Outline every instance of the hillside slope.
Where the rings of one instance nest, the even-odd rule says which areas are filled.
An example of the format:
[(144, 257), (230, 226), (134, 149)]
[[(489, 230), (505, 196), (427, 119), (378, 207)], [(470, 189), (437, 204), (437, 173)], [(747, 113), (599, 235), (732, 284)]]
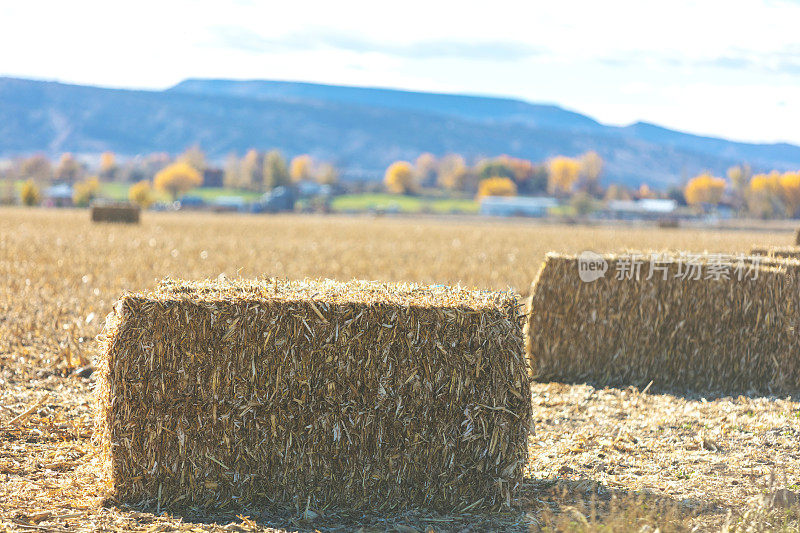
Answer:
[(557, 154), (576, 155), (590, 149), (597, 150), (607, 162), (607, 180), (661, 187), (679, 182), (682, 177), (707, 169), (722, 173), (728, 166), (747, 160), (757, 169), (800, 168), (800, 147), (785, 144), (757, 145), (695, 136), (643, 124), (620, 128), (602, 125), (582, 115), (552, 106), (540, 106), (516, 100), (277, 82), (241, 82), (190, 80), (166, 91), (132, 91), (0, 77), (0, 157), (43, 150), (54, 155), (64, 151), (90, 154), (109, 149), (125, 156), (155, 151), (178, 152), (193, 144), (200, 144), (212, 158), (222, 158), (231, 151), (242, 153), (251, 146), (261, 149), (276, 147), (291, 155), (307, 152), (348, 169), (359, 169), (377, 178), (393, 159), (412, 159), (425, 150), (438, 154), (455, 151), (469, 158), (506, 154), (540, 161)]

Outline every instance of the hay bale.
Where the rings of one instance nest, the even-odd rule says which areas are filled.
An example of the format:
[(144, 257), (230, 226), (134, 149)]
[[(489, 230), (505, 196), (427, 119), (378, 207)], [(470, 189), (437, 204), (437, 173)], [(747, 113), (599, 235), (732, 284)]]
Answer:
[(108, 222), (121, 223), (138, 224), (140, 220), (140, 207), (134, 204), (125, 202), (112, 203), (106, 202), (92, 204), (91, 209), (91, 218), (92, 222)]
[(752, 246), (750, 253), (751, 256), (759, 256), (786, 259), (800, 259), (800, 247), (796, 246), (772, 246), (768, 247), (758, 246)]
[[(639, 279), (626, 279), (636, 256), (630, 254), (602, 256), (608, 270), (595, 281), (586, 282), (579, 279), (579, 257), (548, 253), (545, 263), (533, 285), (528, 322), (526, 326), (526, 347), (535, 379), (547, 381), (588, 382), (601, 386), (647, 386), (652, 379), (654, 389), (678, 391), (760, 392), (775, 393), (800, 390), (800, 345), (797, 334), (800, 293), (800, 262), (777, 259), (709, 256), (687, 257), (676, 255), (664, 256), (650, 280), (648, 262), (642, 267)], [(708, 277), (709, 269), (718, 264), (731, 265), (729, 279)], [(697, 262), (701, 265), (701, 279), (681, 279)]]
[(785, 247), (770, 247), (768, 255), (771, 257), (786, 259), (796, 259), (800, 258), (800, 247), (790, 246)]
[(531, 414), (529, 372), (523, 350), (522, 319), (516, 298), (511, 294), (412, 285), (357, 282), (263, 280), (258, 282), (164, 282), (156, 291), (124, 296), (109, 317), (99, 372), (98, 421), (108, 474), (116, 496), (124, 501), (159, 500), (162, 506), (221, 506), (261, 501), (380, 510), (422, 507), (451, 511), (506, 506), (523, 476)]

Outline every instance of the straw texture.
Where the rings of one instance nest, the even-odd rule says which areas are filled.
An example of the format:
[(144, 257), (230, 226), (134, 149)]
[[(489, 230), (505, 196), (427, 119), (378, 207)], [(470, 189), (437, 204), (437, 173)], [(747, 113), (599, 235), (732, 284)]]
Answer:
[[(582, 382), (611, 386), (647, 386), (652, 379), (654, 389), (683, 391), (760, 392), (774, 393), (800, 390), (800, 345), (798, 341), (798, 275), (800, 262), (773, 258), (695, 257), (691, 264), (701, 263), (701, 279), (683, 279), (682, 274), (693, 267), (685, 257), (675, 255), (663, 258), (658, 271), (647, 281), (649, 267), (644, 266), (639, 279), (618, 278), (632, 261), (632, 255), (604, 256), (609, 268), (604, 277), (591, 282), (580, 281), (577, 257), (548, 253), (545, 263), (533, 285), (529, 318), (526, 328), (526, 347), (536, 379)], [(719, 260), (732, 266), (729, 279), (708, 277), (710, 263), (718, 264)]]
[(251, 282), (165, 282), (153, 292), (123, 296), (108, 319), (99, 373), (98, 420), (110, 482), (119, 500), (159, 502), (162, 507), (191, 505), (221, 507), (262, 500), (303, 506), (385, 510), (419, 506), (452, 511), (509, 505), (513, 489), (521, 482), (531, 415), (529, 371), (524, 353), (519, 305), (512, 294), (366, 282), (339, 283), (326, 280), (290, 282), (271, 279)]

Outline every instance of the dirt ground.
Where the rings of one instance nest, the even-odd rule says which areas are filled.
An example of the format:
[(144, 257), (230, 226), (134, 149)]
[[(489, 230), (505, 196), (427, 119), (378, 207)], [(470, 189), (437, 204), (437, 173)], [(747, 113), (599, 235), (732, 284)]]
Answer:
[(199, 530), (330, 530), (347, 531), (363, 527), (365, 531), (458, 531), (562, 529), (564, 516), (596, 517), (599, 523), (660, 527), (661, 531), (722, 528), (730, 513), (739, 520), (749, 510), (763, 508), (765, 496), (781, 488), (800, 492), (800, 401), (789, 399), (761, 398), (690, 398), (642, 393), (634, 389), (595, 389), (589, 385), (535, 384), (532, 393), (536, 431), (530, 438), (530, 459), (524, 485), (520, 488), (514, 510), (504, 514), (451, 517), (421, 513), (390, 516), (356, 516), (311, 510), (314, 520), (304, 520), (303, 510), (236, 510), (215, 516), (158, 514), (155, 509), (130, 509), (105, 500), (104, 485), (93, 462), (91, 379), (4, 366), (0, 434), (0, 530), (85, 531), (127, 529), (140, 531)]
[[(211, 516), (195, 511), (176, 516), (153, 508), (131, 508), (107, 499), (94, 452), (91, 364), (103, 318), (122, 291), (148, 287), (159, 277), (214, 277), (222, 272), (250, 275), (255, 271), (316, 276), (454, 282), (491, 288), (526, 287), (546, 250), (615, 249), (629, 246), (743, 251), (753, 244), (788, 244), (790, 232), (641, 230), (462, 224), (447, 222), (375, 221), (364, 231), (362, 221), (289, 217), (262, 223), (236, 217), (147, 215), (141, 227), (89, 225), (86, 212), (0, 211), (0, 531), (403, 531), (720, 531), (800, 530), (800, 398), (680, 396), (628, 389), (597, 389), (585, 384), (537, 383), (531, 388), (536, 430), (529, 440), (530, 461), (512, 510), (503, 513), (448, 516), (418, 512), (387, 516), (357, 515), (319, 509), (224, 509)], [(438, 258), (456, 242), (466, 253), (456, 262)], [(350, 243), (350, 248), (329, 244), (338, 239)], [(379, 254), (374, 263), (363, 258), (366, 254)]]

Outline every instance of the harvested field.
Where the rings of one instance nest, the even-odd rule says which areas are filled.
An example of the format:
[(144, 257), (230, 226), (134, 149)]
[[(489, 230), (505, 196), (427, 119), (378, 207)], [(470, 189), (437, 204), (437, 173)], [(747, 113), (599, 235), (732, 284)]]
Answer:
[(83, 531), (125, 529), (140, 531), (232, 531), (315, 530), (412, 531), (559, 530), (599, 530), (598, 522), (619, 531), (659, 525), (661, 531), (719, 530), (728, 520), (733, 527), (759, 526), (762, 530), (797, 530), (797, 510), (765, 506), (764, 496), (782, 488), (800, 492), (800, 403), (796, 398), (750, 397), (723, 398), (643, 393), (631, 388), (595, 389), (589, 386), (545, 383), (532, 385), (534, 434), (529, 437), (529, 458), (522, 487), (511, 512), (457, 516), (416, 512), (351, 514), (331, 509), (259, 507), (210, 515), (196, 508), (180, 515), (108, 501), (93, 443), (91, 358), (99, 351), (95, 338), (112, 306), (123, 292), (152, 289), (160, 278), (275, 277), (319, 277), (442, 284), (515, 291), (524, 297), (548, 250), (574, 254), (586, 249), (602, 251), (675, 248), (714, 252), (748, 252), (750, 245), (786, 246), (794, 239), (790, 229), (777, 232), (570, 226), (446, 219), (384, 219), (143, 213), (141, 225), (92, 225), (85, 211), (0, 209), (0, 510), (0, 531)]

